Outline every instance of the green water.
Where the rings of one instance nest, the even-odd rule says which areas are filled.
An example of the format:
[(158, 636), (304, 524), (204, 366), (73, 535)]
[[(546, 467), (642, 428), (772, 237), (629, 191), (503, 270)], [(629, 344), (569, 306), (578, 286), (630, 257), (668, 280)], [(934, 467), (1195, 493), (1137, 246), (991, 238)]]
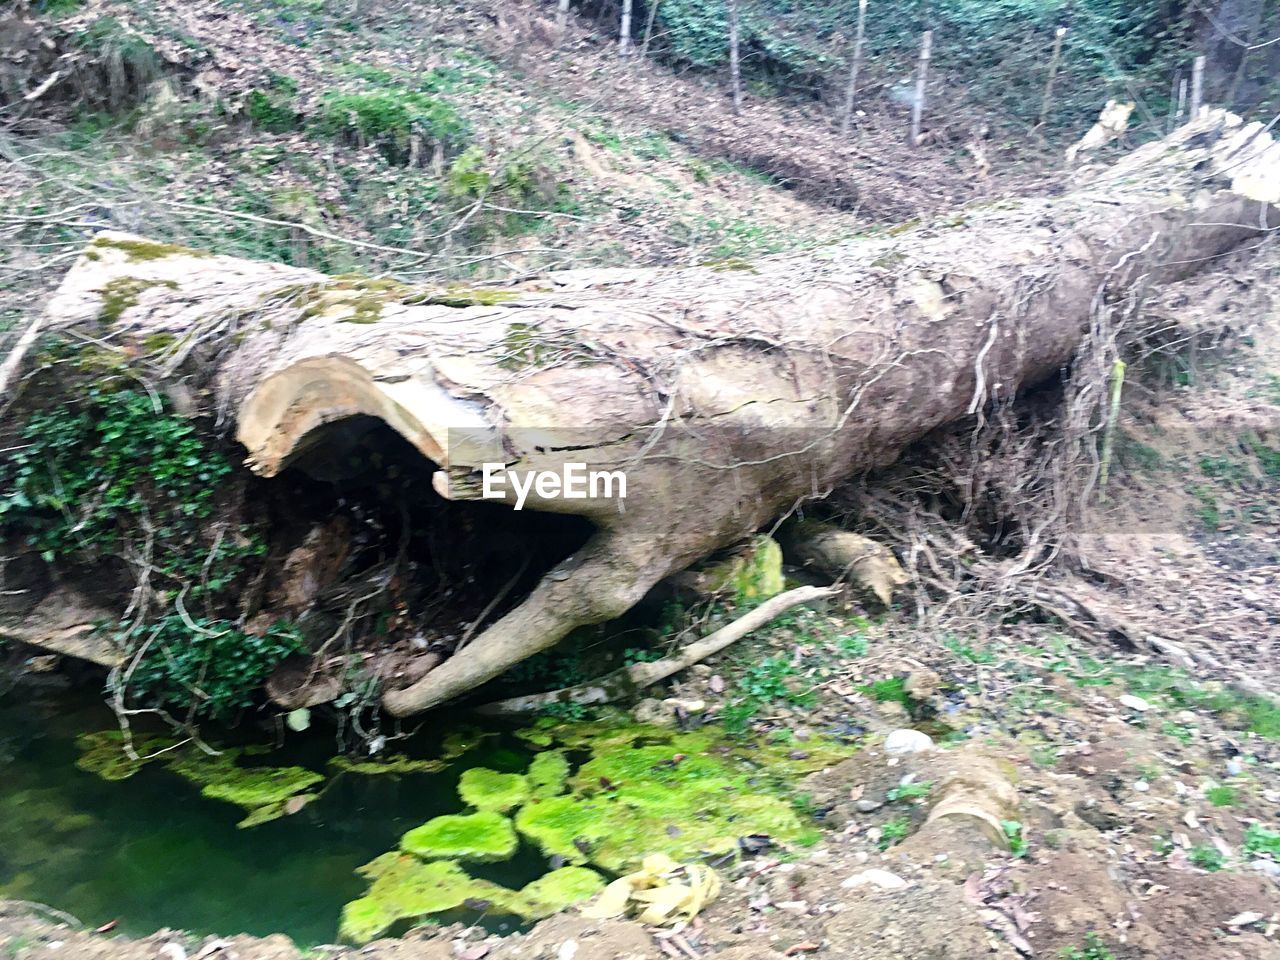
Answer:
[[(367, 884), (353, 870), (396, 845), (402, 833), (435, 816), (461, 810), (455, 786), (463, 768), (480, 765), (511, 771), (523, 770), (532, 755), (520, 741), (505, 735), (489, 739), (441, 774), (330, 777), (319, 799), (292, 816), (244, 830), (235, 826), (245, 812), (234, 806), (204, 798), (192, 784), (154, 763), (126, 781), (106, 782), (75, 767), (77, 733), (114, 728), (114, 718), (99, 700), (53, 686), (28, 685), (0, 693), (0, 896), (35, 901), (67, 911), (91, 927), (115, 920), (124, 934), (144, 935), (166, 926), (199, 934), (284, 933), (306, 946), (334, 941), (342, 904), (363, 894)], [(334, 743), (322, 733), (305, 738), (293, 737), (289, 747), (262, 758), (271, 765), (300, 764), (323, 772)], [(547, 864), (536, 852), (523, 848), (514, 860), (473, 871), (479, 876), (516, 888), (542, 874)], [(419, 735), (407, 751), (416, 756), (435, 756), (446, 729)], [(485, 923), (500, 933), (510, 919)]]

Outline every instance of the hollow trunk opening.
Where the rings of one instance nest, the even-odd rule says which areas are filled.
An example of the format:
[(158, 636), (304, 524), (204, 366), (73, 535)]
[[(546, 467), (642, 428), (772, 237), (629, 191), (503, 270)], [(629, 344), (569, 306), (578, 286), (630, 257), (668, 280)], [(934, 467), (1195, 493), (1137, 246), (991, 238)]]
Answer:
[[(324, 425), (307, 435), (289, 466), (277, 478), (261, 481), (270, 518), (272, 553), (261, 589), (261, 624), (283, 613), (302, 620), (314, 641), (337, 635), (348, 651), (373, 662), (370, 668), (392, 689), (421, 674), (414, 661), (442, 662), (484, 627), (521, 603), (549, 570), (579, 550), (595, 530), (584, 517), (513, 509), (491, 502), (445, 500), (432, 488), (432, 476), (439, 468), (384, 422), (372, 416), (359, 415)], [(275, 698), (289, 700), (288, 677), (281, 676)], [(314, 684), (313, 663), (304, 665)]]

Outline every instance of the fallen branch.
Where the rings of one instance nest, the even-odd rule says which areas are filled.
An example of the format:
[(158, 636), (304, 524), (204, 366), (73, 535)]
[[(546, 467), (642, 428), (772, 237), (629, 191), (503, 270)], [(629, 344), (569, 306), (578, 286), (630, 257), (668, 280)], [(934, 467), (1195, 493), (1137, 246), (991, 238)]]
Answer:
[(8, 391), (10, 383), (16, 375), (25, 356), (35, 342), (42, 329), (44, 320), (43, 315), (37, 315), (30, 322), (14, 346), (12, 350), (0, 366), (0, 397), (4, 396)]
[(596, 705), (616, 701), (663, 680), (722, 650), (768, 623), (790, 608), (840, 593), (840, 587), (801, 586), (773, 597), (736, 620), (684, 648), (676, 655), (651, 662), (629, 665), (590, 683), (544, 693), (512, 698), (485, 705), (479, 712), (490, 714), (521, 714), (533, 712), (558, 703), (572, 703), (582, 705)]

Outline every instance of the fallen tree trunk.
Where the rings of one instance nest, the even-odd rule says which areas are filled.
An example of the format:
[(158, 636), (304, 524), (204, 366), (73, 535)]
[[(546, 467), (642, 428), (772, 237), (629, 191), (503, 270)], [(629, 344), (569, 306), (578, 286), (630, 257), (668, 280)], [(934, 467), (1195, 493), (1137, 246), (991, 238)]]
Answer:
[[(921, 227), (759, 263), (662, 270), (589, 270), (555, 274), (517, 289), (411, 289), (389, 281), (326, 277), (313, 271), (202, 254), (117, 234), (100, 233), (71, 271), (47, 311), (52, 328), (91, 327), (99, 339), (148, 360), (160, 382), (179, 380), (237, 433), (253, 471), (272, 477), (308, 451), (323, 450), (328, 425), (364, 416), (385, 422), (435, 465), (434, 490), (448, 500), (486, 499), (589, 518), (597, 529), (585, 548), (546, 574), (530, 594), (442, 665), (383, 701), (397, 716), (416, 713), (454, 699), (581, 626), (619, 616), (663, 577), (744, 536), (805, 499), (822, 495), (843, 477), (895, 460), (902, 448), (928, 431), (1044, 379), (1070, 362), (1100, 304), (1139, 285), (1176, 279), (1280, 222), (1280, 150), (1260, 127), (1217, 112), (1132, 155), (1064, 195), (967, 211), (948, 225)], [(567, 463), (626, 479), (598, 477), (582, 497), (561, 496), (551, 481), (517, 491), (513, 481), (484, 495), (485, 464), (564, 476)]]

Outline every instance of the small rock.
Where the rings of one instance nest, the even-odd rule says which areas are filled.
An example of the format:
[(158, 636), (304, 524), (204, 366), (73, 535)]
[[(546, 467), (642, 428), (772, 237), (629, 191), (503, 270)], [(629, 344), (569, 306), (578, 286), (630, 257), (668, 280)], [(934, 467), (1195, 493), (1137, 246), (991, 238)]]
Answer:
[(889, 733), (884, 743), (884, 749), (887, 754), (894, 756), (926, 752), (933, 749), (934, 744), (930, 736), (920, 731), (906, 728), (901, 728)]
[(888, 871), (872, 868), (854, 875), (842, 882), (841, 887), (847, 889), (853, 889), (868, 885), (887, 890), (898, 890), (907, 887), (907, 881), (899, 876)]
[(913, 700), (926, 700), (937, 691), (942, 682), (942, 678), (933, 670), (926, 668), (921, 668), (910, 673), (905, 681), (903, 689)]
[(647, 698), (638, 702), (632, 710), (633, 717), (637, 723), (650, 725), (672, 727), (676, 725), (677, 721), (675, 708), (664, 702), (651, 698)]
[(867, 813), (872, 812), (884, 806), (885, 800), (877, 800), (865, 798), (857, 800), (854, 807), (860, 812)]
[(725, 682), (721, 676), (717, 674), (710, 677), (708, 684), (711, 691), (716, 694), (723, 693), (726, 687)]
[(1280, 878), (1280, 863), (1271, 860), (1263, 859), (1253, 861), (1249, 866), (1252, 869), (1272, 877)]
[(1132, 710), (1140, 712), (1144, 712), (1150, 709), (1150, 704), (1145, 700), (1139, 697), (1129, 694), (1123, 694), (1118, 698), (1118, 702), (1122, 705)]
[(1264, 914), (1250, 911), (1246, 911), (1238, 914), (1226, 922), (1226, 926), (1230, 928), (1237, 928), (1250, 925), (1264, 919)]
[(557, 952), (557, 960), (573, 960), (578, 951), (578, 945), (576, 940), (570, 939), (562, 943)]
[(704, 713), (707, 708), (706, 702), (701, 699), (691, 699), (669, 698), (662, 701), (663, 705), (670, 708), (675, 714), (682, 710), (687, 715), (696, 715)]
[(1133, 788), (1136, 792), (1143, 793), (1150, 791), (1150, 786), (1145, 780), (1138, 780), (1133, 784)]
[(1244, 771), (1244, 766), (1237, 758), (1230, 758), (1226, 764), (1227, 777), (1237, 777), (1242, 775)]

